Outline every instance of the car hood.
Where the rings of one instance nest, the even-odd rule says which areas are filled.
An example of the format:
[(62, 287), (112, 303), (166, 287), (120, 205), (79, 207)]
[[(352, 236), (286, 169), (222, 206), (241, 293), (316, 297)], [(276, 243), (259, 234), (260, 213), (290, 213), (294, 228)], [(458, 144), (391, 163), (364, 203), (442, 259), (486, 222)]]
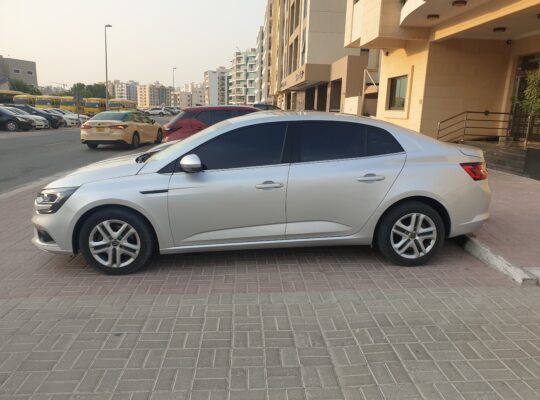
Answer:
[(137, 163), (135, 160), (139, 154), (132, 154), (114, 158), (94, 163), (78, 169), (48, 184), (45, 188), (77, 187), (87, 183), (135, 175), (139, 172), (145, 163)]

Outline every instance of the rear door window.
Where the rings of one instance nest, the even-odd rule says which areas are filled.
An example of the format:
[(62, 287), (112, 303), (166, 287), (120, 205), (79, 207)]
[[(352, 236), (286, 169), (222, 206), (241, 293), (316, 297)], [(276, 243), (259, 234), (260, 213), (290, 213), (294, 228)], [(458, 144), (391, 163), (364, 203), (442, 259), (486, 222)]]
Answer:
[(231, 118), (231, 110), (212, 110), (210, 111), (203, 111), (198, 114), (197, 119), (202, 122), (209, 126), (213, 125), (224, 120)]

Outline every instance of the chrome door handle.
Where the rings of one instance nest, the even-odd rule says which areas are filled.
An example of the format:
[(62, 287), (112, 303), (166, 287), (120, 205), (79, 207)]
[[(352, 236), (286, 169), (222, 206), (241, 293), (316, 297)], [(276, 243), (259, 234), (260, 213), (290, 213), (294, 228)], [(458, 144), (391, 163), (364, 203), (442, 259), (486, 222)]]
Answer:
[(365, 182), (367, 183), (372, 182), (381, 181), (385, 179), (385, 176), (381, 175), (377, 175), (372, 173), (368, 173), (370, 174), (367, 174), (362, 177), (357, 178), (357, 181), (360, 182)]
[(255, 185), (255, 188), (258, 189), (268, 189), (281, 188), (284, 186), (283, 183), (276, 182), (270, 181), (264, 181), (263, 183)]

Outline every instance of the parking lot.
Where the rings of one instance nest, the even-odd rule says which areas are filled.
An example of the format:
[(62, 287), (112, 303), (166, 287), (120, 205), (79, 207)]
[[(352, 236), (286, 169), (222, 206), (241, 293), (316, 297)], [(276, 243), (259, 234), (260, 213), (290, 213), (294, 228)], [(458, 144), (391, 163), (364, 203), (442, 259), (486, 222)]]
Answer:
[[(132, 150), (127, 147), (101, 146), (98, 150), (90, 150), (80, 143), (80, 129), (76, 127), (66, 128), (35, 130), (24, 132), (12, 132), (0, 131), (0, 195), (16, 188), (59, 173), (66, 172), (87, 164), (125, 153)], [(163, 125), (172, 117), (162, 117), (156, 116), (154, 120)]]

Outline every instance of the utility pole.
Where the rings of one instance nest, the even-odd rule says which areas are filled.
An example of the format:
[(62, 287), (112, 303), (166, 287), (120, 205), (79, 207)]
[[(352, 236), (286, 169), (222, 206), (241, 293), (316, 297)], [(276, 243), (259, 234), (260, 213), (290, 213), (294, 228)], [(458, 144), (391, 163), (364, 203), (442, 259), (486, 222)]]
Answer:
[(173, 107), (176, 107), (176, 99), (174, 94), (175, 90), (175, 71), (177, 68), (178, 67), (173, 67), (172, 70), (172, 78), (173, 86), (172, 84), (173, 92), (172, 90)]
[(104, 26), (105, 40), (105, 73), (106, 77), (105, 88), (106, 112), (109, 108), (108, 101), (108, 76), (107, 47), (107, 28), (112, 28), (112, 25), (108, 24)]

